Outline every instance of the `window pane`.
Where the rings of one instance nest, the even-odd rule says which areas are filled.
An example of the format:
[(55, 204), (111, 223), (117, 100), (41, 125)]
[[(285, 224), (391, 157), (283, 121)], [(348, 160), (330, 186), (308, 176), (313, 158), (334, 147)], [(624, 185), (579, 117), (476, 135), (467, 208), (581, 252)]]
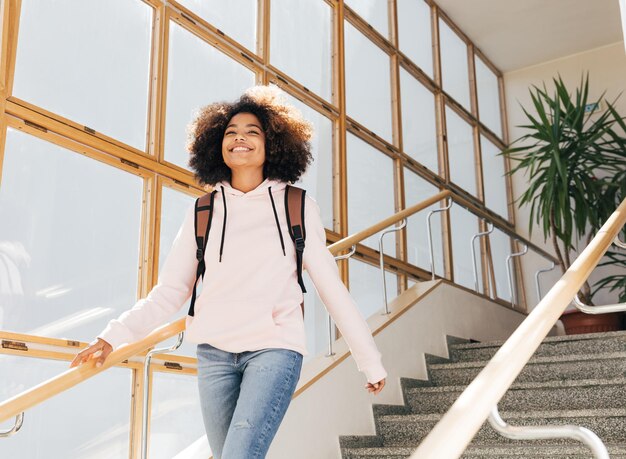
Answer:
[(388, 10), (386, 1), (376, 0), (346, 0), (346, 4), (367, 22), (371, 25), (382, 35), (386, 38), (389, 38), (388, 23)]
[(448, 150), (448, 160), (450, 172), (450, 180), (465, 190), (473, 195), (477, 194), (475, 166), (475, 157), (474, 152), (472, 127), (460, 117), (451, 109), (446, 107), (447, 138)]
[(486, 66), (480, 58), (475, 57), (475, 66), (477, 89), (479, 112), (480, 120), (498, 136), (502, 138), (502, 130), (500, 108), (500, 103), (498, 81), (497, 76), (492, 72), (490, 68)]
[[(153, 376), (151, 416), (150, 420), (149, 455), (151, 459), (189, 458), (210, 457), (211, 453), (204, 427), (197, 384), (197, 377), (193, 375), (176, 374), (165, 372), (154, 372)], [(196, 359), (196, 346), (194, 343), (194, 352), (190, 355)]]
[(500, 149), (482, 135), (481, 137), (481, 145), (483, 170), (484, 194), (485, 205), (508, 221), (507, 192), (504, 157), (498, 156)]
[[(471, 245), (472, 237), (479, 232), (478, 223), (478, 219), (471, 213), (457, 205), (453, 205), (450, 210), (451, 230), (452, 249), (454, 273), (454, 282), (470, 289), (475, 290)], [(482, 278), (480, 241), (475, 241), (476, 262), (479, 290), (477, 291), (482, 292)]]
[(346, 96), (347, 114), (386, 140), (392, 142), (390, 67), (389, 56), (358, 31), (346, 21), (345, 26), (346, 80)]
[[(161, 269), (166, 259), (179, 229), (183, 222), (186, 212), (195, 201), (194, 197), (167, 187), (163, 187), (162, 192), (161, 218), (160, 225), (159, 258), (159, 270)], [(182, 344), (174, 353), (176, 354), (196, 357), (196, 343), (192, 343), (184, 340)], [(178, 312), (168, 319), (170, 323), (186, 316), (188, 312), (190, 303), (190, 299), (188, 299)], [(160, 344), (159, 347), (166, 347), (175, 344), (177, 340), (177, 335)]]
[(22, 1), (13, 95), (91, 128), (141, 150), (145, 150), (152, 20), (153, 9), (141, 1), (108, 1), (86, 0), (78, 2), (53, 2), (45, 0)]
[[(395, 213), (394, 200), (393, 160), (357, 137), (348, 132), (347, 139), (348, 222), (350, 235), (371, 226)], [(384, 237), (384, 253), (393, 257), (396, 257), (395, 244), (396, 231), (388, 234)], [(361, 243), (378, 251), (380, 234), (376, 234), (364, 239)], [(372, 181), (372, 171), (376, 171), (376, 180)]]
[[(129, 453), (131, 395), (130, 370), (114, 367), (28, 410), (25, 416), (23, 425), (17, 434), (3, 439), (1, 450), (3, 458), (32, 458), (103, 459), (128, 457)], [(6, 400), (67, 370), (70, 362), (16, 356), (0, 355), (0, 399)], [(14, 425), (14, 418), (0, 425), (1, 430), (7, 430)]]
[[(354, 299), (363, 317), (367, 319), (375, 314), (384, 312), (383, 282), (380, 267), (366, 263), (354, 258), (349, 258), (349, 277), (350, 293)], [(397, 297), (397, 274), (385, 270), (385, 279), (387, 294), (387, 300), (389, 304)]]
[(304, 118), (313, 124), (314, 132), (311, 142), (311, 149), (314, 159), (303, 176), (294, 185), (304, 188), (307, 194), (314, 198), (320, 207), (321, 215), (325, 227), (333, 231), (333, 153), (332, 132), (333, 128), (332, 121), (292, 96), (286, 94), (288, 101), (301, 111)]
[(220, 30), (250, 50), (256, 52), (257, 14), (257, 0), (231, 0), (227, 1), (219, 0), (179, 0), (179, 3), (195, 13)]
[(469, 77), (468, 66), (467, 47), (464, 41), (442, 20), (439, 20), (439, 28), (441, 57), (442, 79), (443, 89), (457, 101), (469, 110), (470, 106)]
[(186, 127), (193, 119), (198, 109), (213, 102), (238, 98), (246, 88), (254, 85), (255, 77), (254, 73), (225, 55), (212, 46), (171, 21), (167, 89), (165, 147), (165, 159), (181, 167), (188, 169), (188, 154), (185, 147), (187, 142)]
[[(427, 225), (427, 219), (429, 212), (440, 208), (440, 204), (438, 203), (410, 216), (407, 223), (407, 234), (408, 262), (431, 272)], [(405, 193), (406, 209), (438, 193), (438, 189), (405, 167)], [(431, 219), (433, 250), (436, 274), (443, 277), (444, 273), (441, 216), (441, 212), (432, 215)]]
[(141, 178), (13, 129), (8, 129), (0, 192), (0, 279), (10, 279), (0, 283), (3, 316), (0, 320), (0, 328), (31, 334), (86, 341), (91, 341), (110, 319), (132, 306), (136, 301), (143, 183)]
[(511, 301), (511, 292), (508, 279), (508, 275), (506, 259), (511, 253), (511, 245), (510, 237), (496, 228), (489, 237), (492, 259), (494, 270), (498, 297), (506, 301)]
[(331, 19), (332, 9), (326, 2), (319, 0), (311, 2), (310, 0), (272, 0), (271, 5), (271, 48), (270, 57), (272, 64), (292, 77), (315, 93), (330, 101), (332, 97), (331, 86), (332, 82), (331, 67)]
[[(303, 293), (305, 309), (304, 320), (308, 355), (304, 356), (303, 362), (306, 362), (321, 354), (326, 354), (328, 351), (329, 333), (328, 320), (328, 314), (325, 306), (319, 297), (317, 291), (306, 270), (303, 270), (303, 278), (307, 292)], [(334, 341), (336, 337), (333, 324), (332, 333), (332, 340)]]
[(400, 68), (400, 77), (403, 143), (404, 151), (420, 163), (438, 174), (438, 160), (436, 126), (435, 103), (434, 95), (406, 71)]
[(433, 76), (432, 34), (431, 29), (431, 15), (430, 8), (424, 0), (397, 0), (398, 21), (399, 35), (399, 46), (401, 51), (425, 72), (429, 76)]

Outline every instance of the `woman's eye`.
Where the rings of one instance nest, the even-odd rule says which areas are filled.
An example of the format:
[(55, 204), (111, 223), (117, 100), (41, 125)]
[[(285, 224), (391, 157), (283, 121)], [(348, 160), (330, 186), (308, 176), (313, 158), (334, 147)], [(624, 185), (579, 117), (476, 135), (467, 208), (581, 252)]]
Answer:
[(258, 134), (258, 132), (256, 131), (248, 131), (248, 134)]

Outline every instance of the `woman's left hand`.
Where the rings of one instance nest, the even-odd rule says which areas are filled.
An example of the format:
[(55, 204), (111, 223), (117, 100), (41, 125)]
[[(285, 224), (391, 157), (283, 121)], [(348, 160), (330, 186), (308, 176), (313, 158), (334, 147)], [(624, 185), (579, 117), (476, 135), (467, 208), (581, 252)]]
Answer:
[(370, 393), (374, 393), (374, 395), (376, 395), (382, 390), (385, 385), (386, 379), (382, 379), (382, 380), (378, 382), (373, 384), (368, 382), (365, 387)]

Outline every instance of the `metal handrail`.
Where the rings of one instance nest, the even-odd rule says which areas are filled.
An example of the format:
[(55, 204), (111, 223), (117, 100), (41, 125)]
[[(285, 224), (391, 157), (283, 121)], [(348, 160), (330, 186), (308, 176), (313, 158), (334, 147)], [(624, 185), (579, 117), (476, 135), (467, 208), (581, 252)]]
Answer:
[(13, 427), (9, 430), (0, 432), (0, 438), (8, 437), (14, 434), (18, 431), (19, 431), (23, 424), (24, 412), (20, 412), (16, 417), (15, 423)]
[(626, 222), (626, 198), (605, 223), (588, 245), (554, 286), (499, 349), (493, 357), (461, 394), (412, 454), (410, 459), (452, 459), (460, 457), (467, 446), (488, 417), (493, 408), (504, 395), (584, 283), (588, 278)]
[(509, 287), (511, 294), (511, 303), (514, 308), (518, 303), (517, 292), (517, 288), (514, 288), (513, 271), (511, 261), (513, 258), (518, 257), (525, 255), (528, 251), (528, 244), (522, 243), (524, 247), (522, 251), (514, 253), (509, 254), (506, 259), (506, 264)]
[[(333, 344), (335, 336), (332, 317), (327, 310), (328, 335), (328, 352), (325, 357), (330, 357), (336, 354), (333, 350)], [(342, 255), (338, 255), (334, 257), (335, 261), (342, 259), (347, 259), (351, 257), (355, 252), (357, 247), (356, 244), (351, 247), (351, 251), (346, 254)]]
[(567, 438), (577, 440), (588, 446), (592, 451), (596, 459), (609, 459), (608, 452), (604, 444), (598, 436), (592, 431), (584, 427), (571, 425), (551, 426), (512, 426), (508, 424), (501, 418), (496, 405), (492, 410), (488, 419), (490, 424), (498, 433), (507, 438), (517, 440), (527, 440), (548, 439)]
[(432, 280), (435, 280), (436, 276), (435, 272), (434, 255), (432, 237), (431, 216), (435, 213), (443, 212), (449, 210), (453, 204), (452, 197), (448, 198), (449, 202), (446, 206), (441, 208), (430, 211), (427, 217), (427, 229), (429, 249), (430, 259), (430, 265), (432, 276)]
[(150, 366), (153, 354), (162, 353), (174, 351), (182, 345), (184, 336), (184, 331), (181, 331), (178, 336), (177, 342), (173, 345), (169, 347), (157, 348), (150, 350), (145, 357), (144, 366), (144, 382), (145, 386), (143, 402), (143, 412), (142, 435), (142, 446), (141, 455), (142, 459), (147, 459), (147, 450), (148, 438), (147, 431), (149, 406), (150, 388), (149, 380), (150, 376)]
[[(494, 226), (492, 222), (488, 222), (488, 231), (480, 232), (474, 235), (471, 240), (472, 263), (474, 279), (475, 291), (478, 292), (479, 290), (479, 284), (477, 264), (476, 260), (475, 241), (477, 239), (480, 237), (483, 237), (490, 234), (494, 231)], [(492, 292), (491, 299), (495, 297)]]
[(580, 299), (578, 293), (573, 299), (573, 305), (582, 312), (589, 314), (595, 315), (609, 313), (626, 311), (626, 303), (621, 303), (606, 305), (598, 306), (594, 306), (583, 303)]
[(613, 243), (619, 247), (623, 249), (626, 249), (626, 242), (622, 242), (619, 238), (619, 235), (617, 235), (614, 240)]
[(535, 273), (535, 282), (537, 297), (537, 302), (541, 301), (542, 297), (539, 279), (539, 276), (544, 273), (551, 271), (557, 266), (554, 262), (551, 262), (551, 266), (548, 268), (538, 269)]
[(382, 231), (382, 232), (379, 238), (379, 263), (382, 275), (383, 291), (383, 298), (385, 309), (385, 314), (389, 314), (390, 312), (388, 307), (388, 303), (386, 287), (386, 282), (384, 266), (383, 238), (387, 233), (399, 231), (407, 225), (407, 220), (408, 219), (404, 218), (399, 226)]

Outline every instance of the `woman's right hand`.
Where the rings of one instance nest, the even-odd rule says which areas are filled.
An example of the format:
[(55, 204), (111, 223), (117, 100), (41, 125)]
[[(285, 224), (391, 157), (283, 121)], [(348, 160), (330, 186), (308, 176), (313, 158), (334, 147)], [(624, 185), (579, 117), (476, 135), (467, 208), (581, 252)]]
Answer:
[[(81, 364), (93, 358), (97, 358), (96, 367), (100, 367), (104, 362), (107, 357), (113, 350), (112, 346), (107, 342), (98, 337), (97, 341), (90, 343), (88, 347), (79, 352), (70, 364), (70, 368)], [(102, 352), (98, 356), (94, 355), (98, 352)]]

